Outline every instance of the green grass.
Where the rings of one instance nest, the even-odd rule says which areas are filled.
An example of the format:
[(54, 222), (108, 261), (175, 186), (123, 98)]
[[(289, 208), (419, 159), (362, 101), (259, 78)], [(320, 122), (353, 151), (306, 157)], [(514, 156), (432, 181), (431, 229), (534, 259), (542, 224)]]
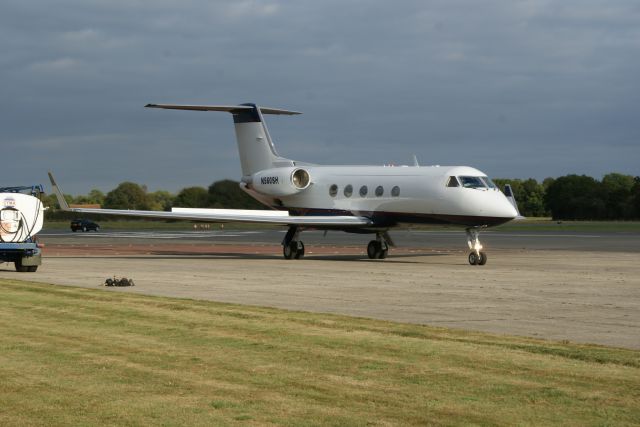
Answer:
[[(521, 232), (525, 231), (536, 232), (587, 232), (594, 233), (631, 232), (640, 232), (640, 221), (558, 221), (547, 218), (527, 218), (523, 220), (512, 221), (503, 225), (489, 228), (491, 230), (505, 232)], [(407, 228), (418, 230), (442, 230), (442, 226), (412, 226)], [(458, 227), (450, 226), (450, 228), (459, 230), (464, 227)]]
[(631, 425), (640, 423), (640, 352), (597, 346), (558, 343), (356, 318), (206, 302), (134, 295), (106, 290), (81, 289), (0, 279), (0, 425), (348, 425), (593, 425)]
[(503, 225), (494, 228), (495, 230), (506, 231), (549, 231), (572, 232), (640, 232), (640, 221), (555, 221), (548, 218), (530, 218), (520, 221), (513, 221)]

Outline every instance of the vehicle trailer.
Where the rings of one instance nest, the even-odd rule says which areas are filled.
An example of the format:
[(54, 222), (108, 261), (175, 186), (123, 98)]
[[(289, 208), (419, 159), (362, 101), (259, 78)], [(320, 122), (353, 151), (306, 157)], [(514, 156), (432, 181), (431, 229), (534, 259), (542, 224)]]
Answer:
[(0, 263), (7, 262), (13, 262), (17, 272), (35, 272), (41, 263), (42, 246), (38, 242), (36, 235), (42, 228), (44, 210), (40, 198), (44, 192), (41, 184), (25, 187), (0, 187)]

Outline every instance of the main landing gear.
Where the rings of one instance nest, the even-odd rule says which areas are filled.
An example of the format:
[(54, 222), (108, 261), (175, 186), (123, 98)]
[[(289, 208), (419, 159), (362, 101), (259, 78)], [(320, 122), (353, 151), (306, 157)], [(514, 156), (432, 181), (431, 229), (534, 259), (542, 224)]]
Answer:
[(300, 229), (296, 226), (291, 226), (285, 236), (282, 243), (283, 249), (283, 254), (285, 259), (300, 259), (304, 257), (304, 253), (305, 251), (303, 242), (299, 240)]
[[(301, 231), (298, 226), (290, 226), (282, 242), (283, 250), (283, 255), (285, 259), (300, 259), (304, 257), (305, 249), (303, 242), (298, 239)], [(376, 233), (376, 239), (369, 242), (367, 249), (367, 254), (370, 259), (384, 259), (388, 256), (389, 247), (394, 245), (393, 241), (386, 231)]]
[(471, 265), (485, 265), (487, 261), (487, 257), (486, 253), (481, 251), (483, 247), (479, 240), (479, 230), (475, 228), (467, 228), (466, 232), (467, 234), (467, 241), (468, 245), (472, 252), (468, 255), (468, 260)]
[(376, 233), (376, 240), (369, 241), (367, 248), (367, 254), (370, 259), (385, 259), (388, 254), (389, 245), (388, 241), (391, 240), (386, 232), (382, 233), (378, 232), (380, 233)]

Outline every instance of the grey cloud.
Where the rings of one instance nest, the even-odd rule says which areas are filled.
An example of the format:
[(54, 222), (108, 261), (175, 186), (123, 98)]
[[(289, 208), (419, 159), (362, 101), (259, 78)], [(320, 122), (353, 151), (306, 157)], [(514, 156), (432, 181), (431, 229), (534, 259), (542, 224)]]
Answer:
[(375, 2), (353, 1), (122, 1), (6, 1), (0, 19), (0, 93), (2, 97), (0, 143), (15, 161), (3, 168), (2, 181), (19, 184), (44, 179), (47, 168), (55, 169), (69, 192), (84, 193), (95, 185), (107, 191), (125, 179), (175, 191), (187, 185), (207, 185), (218, 179), (239, 177), (231, 120), (227, 115), (143, 110), (147, 102), (231, 103), (253, 101), (265, 105), (302, 110), (306, 115), (293, 118), (270, 118), (269, 125), (281, 154), (319, 163), (407, 163), (415, 152), (425, 164), (471, 164), (495, 176), (544, 178), (574, 172), (597, 176), (611, 171), (638, 174), (639, 143), (640, 8), (632, 1), (437, 1)]

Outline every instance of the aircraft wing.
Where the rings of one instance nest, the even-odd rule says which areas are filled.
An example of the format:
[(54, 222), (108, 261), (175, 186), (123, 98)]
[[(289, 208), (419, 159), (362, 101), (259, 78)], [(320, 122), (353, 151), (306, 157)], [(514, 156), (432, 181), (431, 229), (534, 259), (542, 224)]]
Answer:
[(62, 192), (54, 180), (53, 176), (49, 171), (49, 177), (55, 194), (62, 210), (79, 213), (124, 216), (142, 218), (184, 220), (218, 222), (233, 222), (256, 223), (283, 225), (296, 225), (314, 227), (361, 227), (370, 226), (374, 223), (369, 218), (360, 216), (291, 216), (287, 211), (238, 210), (232, 209), (207, 209), (185, 208), (173, 208), (171, 212), (159, 211), (135, 210), (103, 209), (70, 207), (64, 198)]

